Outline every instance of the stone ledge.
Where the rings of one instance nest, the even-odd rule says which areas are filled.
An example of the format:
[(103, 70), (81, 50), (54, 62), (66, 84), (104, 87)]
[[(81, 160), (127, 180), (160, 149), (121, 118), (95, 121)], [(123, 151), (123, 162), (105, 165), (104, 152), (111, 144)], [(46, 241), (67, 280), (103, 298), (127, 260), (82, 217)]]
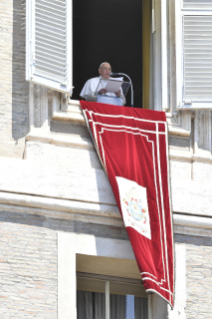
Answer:
[(195, 216), (191, 216), (179, 214), (173, 214), (174, 228), (174, 233), (189, 235), (201, 236), (206, 237), (212, 237), (212, 218)]
[(70, 100), (68, 104), (68, 106), (67, 111), (72, 112), (72, 111), (82, 113), (80, 104), (79, 100)]
[(32, 207), (15, 205), (11, 205), (1, 204), (0, 202), (0, 215), (2, 210), (5, 214), (6, 211), (20, 214), (24, 214), (35, 215), (39, 217), (51, 218), (59, 220), (76, 221), (87, 223), (95, 224), (112, 226), (117, 227), (124, 227), (123, 222), (121, 219), (112, 218), (110, 217), (102, 216), (91, 214), (68, 212), (60, 210), (52, 210), (41, 208)]
[(168, 123), (168, 131), (169, 135), (171, 135), (183, 137), (190, 137), (190, 131), (186, 130), (176, 126), (170, 125)]
[(70, 122), (74, 124), (79, 124), (85, 126), (86, 126), (86, 122), (82, 113), (81, 107), (80, 106), (80, 102), (77, 100), (70, 100), (68, 104), (65, 108), (63, 107), (61, 111), (59, 110), (53, 112), (52, 118), (53, 120)]
[(84, 118), (83, 115), (76, 112), (67, 113), (67, 112), (62, 111), (60, 112), (54, 112), (52, 118), (53, 120), (62, 121), (70, 122), (76, 124), (80, 124), (86, 126), (86, 123)]
[(171, 181), (171, 185), (172, 207), (173, 211), (178, 213), (191, 215), (212, 217), (211, 206), (212, 208), (212, 198), (211, 194), (212, 192), (212, 188), (211, 183), (207, 182), (186, 180), (177, 179), (175, 176)]
[(208, 155), (194, 154), (190, 151), (172, 150), (174, 149), (169, 148), (169, 159), (172, 160), (182, 161), (191, 163), (196, 162), (203, 163), (207, 163), (212, 164), (212, 156)]
[[(0, 158), (0, 164), (2, 169), (0, 183), (0, 191), (10, 193), (17, 193), (26, 195), (63, 199), (73, 201), (88, 202), (97, 204), (112, 205), (116, 205), (116, 203), (111, 187), (104, 171), (100, 168), (80, 169), (76, 169), (70, 165), (66, 167), (62, 166), (52, 165), (48, 162), (41, 163), (36, 161), (18, 160), (7, 158)], [(212, 197), (211, 198), (212, 187), (210, 183), (180, 179), (173, 177), (171, 181), (172, 210), (176, 213), (200, 216), (206, 216), (211, 217)]]
[[(101, 224), (112, 225), (118, 227), (124, 227), (124, 225), (117, 206), (97, 204), (87, 202), (66, 200), (44, 197), (25, 195), (12, 193), (0, 192), (0, 210), (8, 210), (21, 213), (22, 212), (26, 214), (33, 214), (49, 218), (53, 218), (65, 220), (75, 220), (97, 224)], [(206, 217), (194, 216), (176, 213), (173, 214), (174, 233), (207, 237), (212, 237), (212, 218)]]
[(31, 207), (53, 211), (61, 211), (71, 213), (95, 215), (104, 217), (108, 217), (117, 219), (121, 219), (121, 217), (117, 206), (113, 205), (102, 204), (98, 204), (81, 201), (67, 200), (47, 197), (24, 195), (23, 194), (4, 192), (0, 192), (0, 203), (2, 204), (20, 206)]
[(27, 135), (26, 137), (26, 141), (31, 141), (45, 143), (62, 146), (69, 146), (88, 149), (93, 149), (94, 147), (92, 142), (90, 139), (82, 138), (79, 136), (73, 135), (61, 134), (45, 133), (45, 132), (38, 129), (39, 130), (35, 130)]
[[(93, 143), (92, 143), (91, 139), (83, 138), (79, 137), (81, 136), (73, 135), (62, 134), (46, 133), (45, 131), (38, 129), (36, 129), (30, 133), (26, 136), (26, 141), (31, 141), (44, 143), (56, 145), (61, 146), (73, 147), (87, 149), (94, 149)], [(207, 156), (196, 155), (191, 152), (187, 151), (184, 151), (169, 149), (169, 156), (170, 160), (184, 161), (190, 163), (194, 162), (207, 163), (212, 163), (212, 156)]]
[(193, 154), (191, 151), (184, 151), (178, 150), (174, 150), (169, 147), (169, 159), (171, 160), (175, 160), (179, 161), (188, 162), (190, 163), (194, 161)]
[[(53, 118), (58, 120), (59, 119), (68, 121), (68, 120), (73, 122), (74, 124), (75, 122), (79, 124), (86, 125), (84, 117), (83, 117), (80, 105), (80, 102), (76, 100), (70, 100), (68, 105), (66, 109), (61, 112), (54, 113)], [(172, 125), (169, 125), (168, 121), (168, 131), (170, 135), (172, 135), (184, 137), (189, 137), (190, 135), (190, 131), (183, 129), (177, 125), (176, 126)], [(167, 118), (169, 118), (171, 114), (167, 114)]]
[(78, 201), (82, 201), (99, 204), (114, 205), (116, 204), (114, 196), (108, 180), (103, 170), (104, 169), (96, 168), (86, 169), (88, 168), (77, 169), (70, 164), (69, 166), (57, 165), (53, 165), (47, 161), (45, 161), (41, 164), (40, 162), (23, 160), (17, 160), (6, 158), (0, 158), (1, 173), (0, 184), (0, 191), (4, 192), (28, 194), (29, 195), (55, 198)]
[[(88, 149), (94, 149), (93, 143), (92, 143), (91, 139), (83, 138), (79, 137), (81, 136), (73, 135), (62, 134), (46, 133), (45, 131), (38, 129), (36, 129), (30, 133), (26, 136), (26, 141), (31, 141), (44, 143), (56, 145), (61, 146), (74, 147)], [(190, 163), (194, 162), (207, 163), (212, 163), (212, 156), (206, 156), (196, 155), (189, 151), (184, 151), (169, 149), (169, 156), (170, 160), (184, 161)]]

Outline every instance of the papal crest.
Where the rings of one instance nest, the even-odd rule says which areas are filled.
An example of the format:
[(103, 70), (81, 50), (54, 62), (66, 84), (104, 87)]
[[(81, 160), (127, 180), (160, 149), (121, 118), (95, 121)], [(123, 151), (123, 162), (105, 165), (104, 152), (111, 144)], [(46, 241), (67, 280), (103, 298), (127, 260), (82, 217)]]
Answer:
[(139, 185), (135, 182), (121, 177), (116, 177), (117, 183), (118, 183), (119, 193), (122, 211), (125, 227), (131, 227), (147, 238), (151, 239), (151, 235), (149, 215), (147, 199), (146, 192), (146, 188)]

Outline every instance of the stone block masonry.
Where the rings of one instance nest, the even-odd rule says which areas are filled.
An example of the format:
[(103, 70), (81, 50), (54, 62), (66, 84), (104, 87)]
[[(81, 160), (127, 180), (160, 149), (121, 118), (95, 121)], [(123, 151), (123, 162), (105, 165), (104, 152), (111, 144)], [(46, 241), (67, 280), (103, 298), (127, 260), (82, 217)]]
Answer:
[(186, 261), (187, 283), (187, 306), (186, 308), (187, 318), (192, 319), (212, 319), (212, 305), (211, 301), (212, 291), (212, 246), (204, 246), (188, 245), (186, 248)]
[(28, 132), (28, 82), (25, 81), (25, 5), (25, 1), (21, 0), (1, 0), (0, 3), (0, 116), (1, 120), (0, 133), (0, 156), (23, 158), (23, 156), (25, 145), (25, 140), (24, 138)]
[(186, 243), (186, 296), (186, 307), (185, 311), (187, 319), (212, 319), (212, 304), (211, 300), (212, 292), (212, 239), (208, 237), (189, 236), (181, 235), (176, 234), (175, 237), (175, 242)]
[(0, 318), (5, 319), (22, 319), (26, 318), (57, 319), (57, 235), (55, 231), (34, 226), (19, 224), (17, 219), (17, 223), (0, 222), (0, 244), (1, 248), (0, 255)]

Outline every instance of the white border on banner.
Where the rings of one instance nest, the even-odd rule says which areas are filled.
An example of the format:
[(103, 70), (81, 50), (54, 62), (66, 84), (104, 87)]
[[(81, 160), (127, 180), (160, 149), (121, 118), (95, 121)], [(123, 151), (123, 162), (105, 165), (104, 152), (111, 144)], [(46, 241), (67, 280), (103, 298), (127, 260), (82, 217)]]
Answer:
[[(99, 147), (96, 132), (96, 125), (100, 125), (113, 128), (117, 128), (114, 130), (110, 130), (103, 127), (99, 134), (103, 134), (104, 130), (111, 131), (117, 131), (116, 129), (120, 128), (124, 128), (129, 129), (135, 131), (139, 131), (139, 133), (132, 132), (123, 130), (127, 133), (144, 136), (147, 138), (147, 136), (140, 133), (143, 132), (152, 134), (156, 134), (157, 151), (158, 163), (159, 169), (158, 169), (160, 193), (162, 194), (161, 177), (161, 167), (159, 155), (159, 135), (165, 135), (166, 139), (166, 149), (167, 165), (168, 163), (167, 140), (167, 129), (166, 122), (162, 121), (147, 120), (138, 118), (121, 115), (111, 115), (103, 114), (92, 111), (85, 109), (84, 115), (87, 110), (92, 120), (88, 120), (93, 123), (93, 129), (95, 133), (95, 140), (98, 151), (99, 151)], [(103, 117), (120, 118), (132, 119), (137, 121), (155, 123), (156, 125), (156, 132), (122, 125), (112, 125), (94, 121), (92, 115), (98, 115)], [(164, 270), (164, 277), (166, 278), (165, 273), (167, 272), (168, 280), (168, 284), (169, 290), (159, 286), (163, 284), (155, 281), (151, 278), (145, 277), (141, 280), (151, 280), (157, 283), (160, 288), (169, 293), (170, 297), (169, 302), (172, 308), (171, 301), (171, 295), (174, 295), (170, 290), (170, 282), (168, 268), (167, 262), (168, 264), (167, 247), (165, 239), (164, 241), (166, 260), (166, 271)], [(100, 140), (102, 151), (104, 163), (103, 167), (107, 172), (107, 168), (102, 138)], [(164, 215), (164, 211), (163, 194), (161, 197), (161, 203), (163, 219), (163, 226), (165, 226)], [(158, 132), (158, 124), (163, 124), (165, 128), (165, 132)], [(170, 207), (170, 215), (172, 231), (172, 239), (173, 237), (173, 225), (171, 213), (171, 205)], [(157, 205), (158, 203), (158, 193), (155, 172), (154, 173), (156, 190), (157, 194)], [(164, 299), (169, 301), (165, 298), (158, 292), (153, 289), (148, 289), (145, 291), (154, 291), (158, 294)], [(161, 243), (162, 248), (162, 252), (163, 266), (164, 267), (164, 259), (163, 244)], [(160, 224), (160, 233), (161, 231), (161, 222), (159, 210), (159, 204), (158, 209)], [(166, 239), (166, 228), (164, 227), (164, 236)], [(172, 241), (173, 251), (173, 257), (174, 255), (174, 241)], [(155, 171), (155, 159), (153, 154), (154, 169)], [(170, 193), (170, 185), (168, 180), (168, 188)], [(161, 282), (166, 282), (167, 279), (162, 279)], [(169, 206), (171, 202), (169, 194)], [(141, 275), (146, 273), (148, 272), (142, 272)], [(167, 176), (169, 179), (169, 171)], [(156, 277), (153, 275), (148, 273), (151, 276)], [(86, 117), (87, 119), (87, 114)], [(87, 124), (89, 127), (88, 123)], [(154, 149), (154, 144), (153, 147)], [(99, 155), (100, 157), (100, 152)], [(168, 164), (167, 168), (168, 169)]]

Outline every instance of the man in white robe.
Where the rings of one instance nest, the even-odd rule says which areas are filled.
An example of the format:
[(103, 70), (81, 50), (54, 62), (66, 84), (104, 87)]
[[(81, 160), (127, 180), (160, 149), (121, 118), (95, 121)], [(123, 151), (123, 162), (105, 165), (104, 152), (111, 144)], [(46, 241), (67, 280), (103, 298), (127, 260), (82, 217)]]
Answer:
[[(105, 62), (100, 65), (98, 71), (100, 75), (101, 76), (90, 79), (86, 82), (80, 94), (81, 97), (89, 101), (95, 101), (97, 100), (96, 91), (98, 86), (98, 90), (97, 94), (100, 95), (104, 95), (110, 97), (117, 97), (122, 99), (123, 101), (122, 105), (126, 104), (125, 103), (125, 97), (124, 97), (122, 89), (114, 93), (107, 92), (105, 88), (110, 78), (111, 70), (111, 66), (109, 63)], [(101, 83), (100, 81), (101, 78)]]

